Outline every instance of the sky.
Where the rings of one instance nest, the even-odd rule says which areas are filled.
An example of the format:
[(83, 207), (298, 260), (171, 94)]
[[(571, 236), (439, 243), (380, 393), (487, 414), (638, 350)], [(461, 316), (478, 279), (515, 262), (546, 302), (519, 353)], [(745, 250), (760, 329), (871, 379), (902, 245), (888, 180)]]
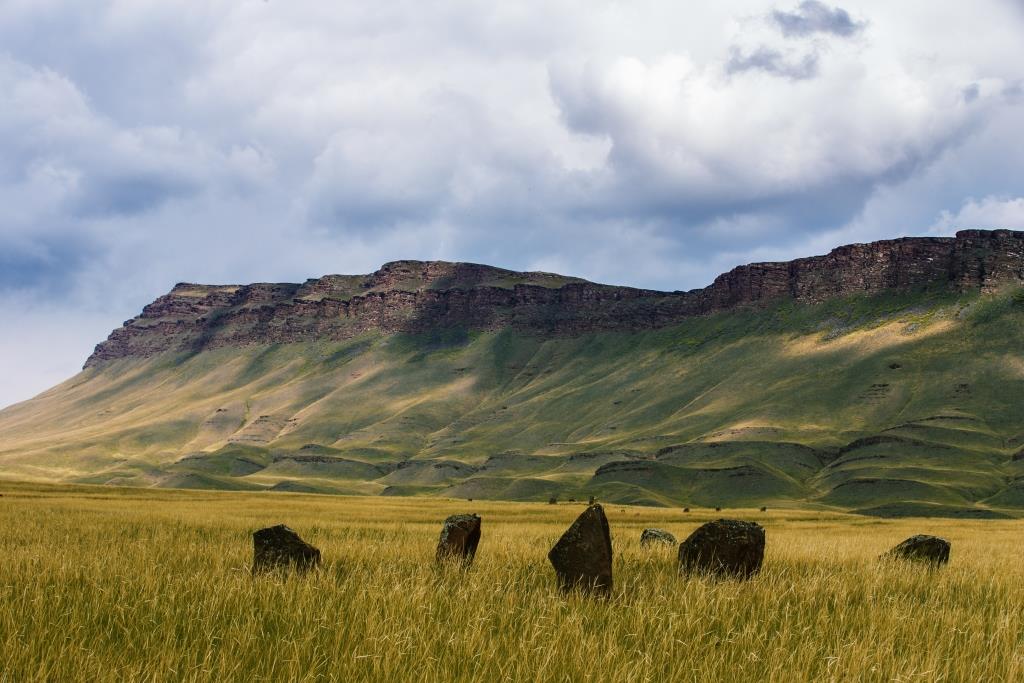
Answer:
[(1024, 0), (819, 2), (524, 0), (518, 2), (257, 0), (0, 0), (0, 406), (23, 400), (75, 374), (98, 341), (177, 282), (233, 283), (296, 281), (331, 273), (368, 273), (387, 261), (406, 258), (474, 261), (521, 270), (548, 270), (608, 283), (672, 290), (698, 288), (737, 264), (820, 254), (842, 244), (911, 235), (949, 235), (964, 227), (1024, 229)]

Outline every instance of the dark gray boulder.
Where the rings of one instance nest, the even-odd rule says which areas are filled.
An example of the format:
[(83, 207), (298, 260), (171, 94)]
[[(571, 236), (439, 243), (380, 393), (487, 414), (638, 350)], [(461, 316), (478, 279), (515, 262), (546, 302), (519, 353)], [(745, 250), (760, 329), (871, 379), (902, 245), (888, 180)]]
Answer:
[(951, 547), (950, 542), (939, 537), (928, 535), (916, 535), (907, 539), (887, 552), (883, 557), (891, 557), (912, 560), (932, 564), (937, 566), (948, 563)]
[(321, 560), (320, 551), (302, 540), (295, 531), (282, 524), (259, 530), (253, 533), (254, 557), (252, 570), (254, 574), (280, 569), (294, 569), (301, 572), (317, 567)]
[(578, 590), (609, 596), (612, 589), (612, 548), (608, 521), (601, 505), (595, 504), (588, 507), (574, 522), (551, 549), (548, 556), (557, 574), (560, 587), (563, 591)]
[(467, 567), (472, 563), (481, 535), (481, 518), (474, 514), (460, 514), (450, 516), (444, 521), (436, 551), (436, 561), (440, 563), (452, 560), (458, 560)]
[(680, 544), (678, 556), (680, 571), (684, 573), (696, 573), (716, 576), (748, 579), (757, 574), (762, 566), (765, 546), (765, 530), (756, 523), (736, 520), (720, 519), (702, 525)]
[(677, 542), (675, 536), (669, 532), (662, 529), (654, 528), (645, 528), (642, 532), (640, 540), (640, 546), (647, 546), (653, 544), (661, 544), (674, 546)]

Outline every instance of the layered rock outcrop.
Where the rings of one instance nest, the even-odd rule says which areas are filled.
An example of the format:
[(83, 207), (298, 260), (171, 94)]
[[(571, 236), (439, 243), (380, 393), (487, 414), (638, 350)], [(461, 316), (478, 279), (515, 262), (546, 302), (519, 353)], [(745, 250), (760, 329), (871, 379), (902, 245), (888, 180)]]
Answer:
[(685, 292), (668, 292), (602, 285), (549, 273), (521, 273), (477, 264), (409, 261), (391, 262), (370, 275), (330, 275), (300, 284), (204, 285), (180, 283), (97, 346), (85, 367), (124, 357), (145, 357), (168, 351), (192, 351), (229, 346), (348, 339), (366, 332), (419, 332), (443, 326), (483, 330), (507, 328), (570, 335), (606, 330), (637, 330), (671, 325), (687, 317), (788, 299), (812, 304), (843, 295), (934, 285), (963, 290), (992, 290), (1004, 284), (1024, 282), (1024, 232), (965, 230), (952, 237), (905, 238), (839, 247), (825, 256), (740, 266), (716, 278), (709, 287)]

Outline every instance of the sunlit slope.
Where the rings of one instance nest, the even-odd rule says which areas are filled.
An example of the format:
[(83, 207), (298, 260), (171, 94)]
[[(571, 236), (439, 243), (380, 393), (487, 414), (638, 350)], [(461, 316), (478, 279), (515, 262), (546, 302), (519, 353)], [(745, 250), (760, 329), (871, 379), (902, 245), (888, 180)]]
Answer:
[(957, 295), (927, 291), (694, 318), (678, 326), (656, 331), (551, 338), (510, 332), (471, 333), (450, 328), (423, 335), (369, 335), (341, 343), (254, 346), (111, 362), (85, 372), (32, 400), (0, 412), (0, 474), (7, 477), (152, 486), (239, 488), (541, 500), (596, 495), (606, 500), (665, 505), (772, 505), (792, 501), (893, 514), (925, 511), (937, 514), (1014, 514), (1024, 501), (1024, 444), (1024, 295), (1015, 290), (993, 295)]

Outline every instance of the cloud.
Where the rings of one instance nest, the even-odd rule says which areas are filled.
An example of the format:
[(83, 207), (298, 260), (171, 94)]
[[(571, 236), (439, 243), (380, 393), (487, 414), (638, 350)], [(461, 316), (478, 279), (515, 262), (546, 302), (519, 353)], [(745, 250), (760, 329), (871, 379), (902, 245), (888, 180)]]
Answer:
[[(1024, 49), (1019, 39), (1024, 20), (1018, 5), (992, 0), (969, 6), (866, 1), (851, 12), (811, 1), (754, 16), (737, 0), (692, 7), (657, 0), (635, 3), (571, 0), (482, 5), (430, 0), (411, 11), (405, 3), (233, 2), (100, 0), (87, 6), (62, 0), (0, 2), (0, 294), (5, 324), (30, 340), (0, 358), (0, 376), (35, 367), (75, 371), (104, 333), (180, 280), (231, 282), (300, 280), (329, 272), (367, 272), (394, 258), (442, 258), (563, 271), (600, 281), (670, 289), (704, 286), (718, 272), (752, 259), (807, 255), (838, 243), (924, 231), (948, 211), (957, 221), (972, 199), (1020, 197)], [(26, 371), (0, 389), (0, 404), (45, 387)], [(51, 330), (66, 321), (60, 344), (28, 330)]]
[(936, 234), (949, 235), (963, 229), (979, 228), (986, 229), (1001, 228), (1017, 230), (1024, 230), (1024, 197), (1011, 197), (987, 196), (979, 200), (971, 198), (964, 202), (957, 212), (942, 211), (937, 221), (931, 226), (929, 231)]
[(786, 37), (802, 37), (822, 33), (845, 37), (853, 36), (864, 29), (866, 23), (854, 21), (846, 10), (838, 7), (833, 8), (816, 0), (805, 0), (794, 10), (789, 12), (776, 10), (771, 13), (771, 18)]
[(593, 179), (600, 190), (586, 196), (591, 207), (597, 194), (604, 212), (650, 216), (698, 224), (716, 217), (773, 213), (790, 218), (790, 231), (802, 231), (801, 226), (842, 223), (852, 218), (875, 186), (906, 176), (954, 145), (979, 124), (983, 110), (968, 109), (961, 96), (961, 77), (955, 73), (899, 71), (888, 64), (877, 67), (849, 62), (829, 66), (840, 73), (830, 78), (779, 81), (756, 78), (756, 72), (742, 70), (725, 79), (716, 64), (698, 64), (679, 55), (648, 62), (630, 58), (552, 70), (552, 91), (570, 128), (580, 133), (610, 140), (608, 162)]
[(731, 74), (757, 70), (794, 80), (802, 80), (815, 77), (818, 72), (818, 56), (814, 54), (807, 54), (795, 62), (788, 60), (781, 51), (762, 46), (752, 52), (745, 54), (737, 49), (733, 51), (725, 68), (727, 73)]
[[(138, 214), (167, 202), (245, 181), (245, 174), (232, 166), (234, 150), (219, 150), (196, 133), (170, 125), (120, 125), (94, 110), (86, 97), (73, 82), (51, 70), (0, 58), (0, 110), (7, 113), (0, 116), (0, 156), (7, 187), (22, 185), (44, 194), (48, 205), (58, 204), (70, 218), (111, 214)], [(21, 218), (31, 231), (39, 228), (35, 215)], [(23, 209), (26, 203), (16, 202)]]

